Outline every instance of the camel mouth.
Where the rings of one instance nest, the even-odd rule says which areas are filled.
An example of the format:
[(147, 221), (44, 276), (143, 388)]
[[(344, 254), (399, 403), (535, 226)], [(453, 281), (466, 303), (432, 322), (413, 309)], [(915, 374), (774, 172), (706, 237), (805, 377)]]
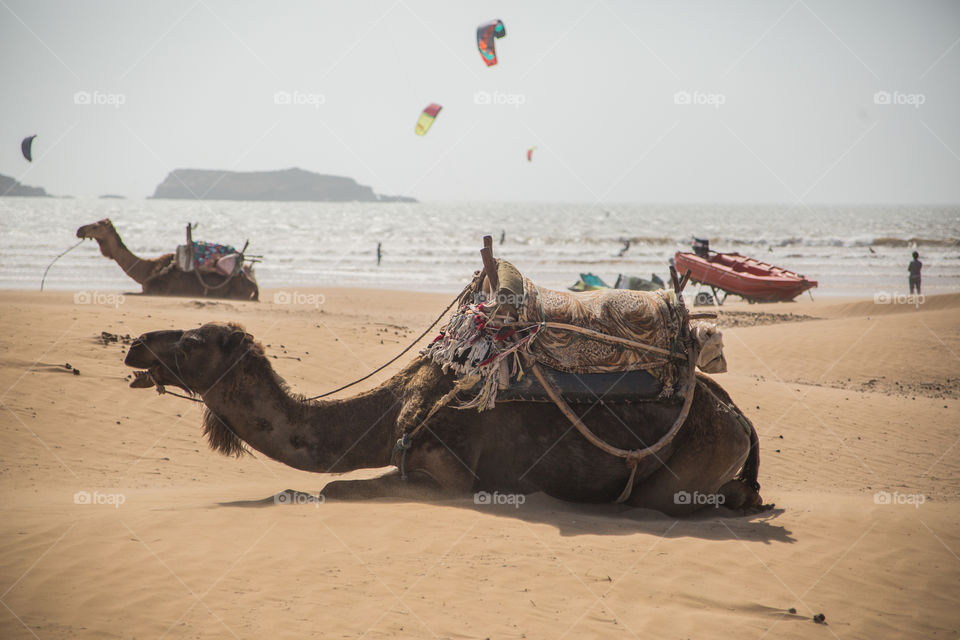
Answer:
[(152, 373), (148, 370), (140, 370), (133, 373), (134, 377), (129, 386), (131, 388), (152, 388), (157, 386), (157, 382)]
[(156, 388), (159, 393), (164, 393), (167, 386), (176, 387), (191, 395), (196, 393), (194, 390), (189, 388), (183, 381), (177, 380), (170, 380), (168, 376), (164, 376), (164, 367), (161, 363), (148, 369), (135, 370), (133, 374), (134, 378), (129, 384), (129, 388), (144, 389)]

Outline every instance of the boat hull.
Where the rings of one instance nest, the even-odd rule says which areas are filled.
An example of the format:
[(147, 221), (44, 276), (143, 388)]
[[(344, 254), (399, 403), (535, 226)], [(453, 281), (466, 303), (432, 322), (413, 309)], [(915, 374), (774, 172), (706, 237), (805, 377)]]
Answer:
[(677, 252), (674, 258), (676, 268), (679, 274), (684, 274), (689, 270), (691, 280), (696, 283), (702, 283), (755, 302), (771, 302), (790, 301), (809, 289), (816, 287), (818, 283), (795, 273), (736, 253), (714, 253), (707, 259), (692, 253)]

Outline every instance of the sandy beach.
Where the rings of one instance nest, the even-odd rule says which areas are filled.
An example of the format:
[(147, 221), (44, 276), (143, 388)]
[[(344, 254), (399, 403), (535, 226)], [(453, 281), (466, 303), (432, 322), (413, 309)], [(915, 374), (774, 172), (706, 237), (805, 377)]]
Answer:
[[(161, 298), (102, 293), (75, 300), (73, 292), (0, 292), (0, 482), (5, 508), (0, 524), (0, 638), (383, 638), (732, 638), (956, 638), (960, 625), (960, 383), (960, 295), (929, 296), (920, 307), (860, 300), (725, 306), (721, 317), (730, 372), (715, 377), (757, 426), (761, 442), (760, 493), (775, 509), (749, 517), (711, 508), (682, 521), (637, 508), (567, 504), (535, 493), (521, 507), (476, 505), (470, 500), (279, 505), (259, 502), (286, 488), (315, 492), (335, 476), (300, 472), (258, 455), (232, 460), (211, 452), (202, 437), (198, 404), (127, 387), (131, 370), (123, 365), (124, 337), (164, 328), (189, 328), (213, 320), (240, 322), (266, 346), (277, 370), (300, 394), (316, 395), (359, 377), (394, 356), (425, 328), (450, 300), (448, 295), (326, 288), (297, 290), (288, 304), (275, 304), (272, 290), (258, 303)], [(371, 388), (400, 368), (407, 357), (358, 388)], [(350, 473), (363, 478), (383, 470)]]

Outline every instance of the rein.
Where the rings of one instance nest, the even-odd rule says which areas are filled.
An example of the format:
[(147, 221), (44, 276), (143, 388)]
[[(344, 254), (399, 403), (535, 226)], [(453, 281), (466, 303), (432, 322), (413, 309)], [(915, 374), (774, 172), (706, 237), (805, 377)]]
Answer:
[[(197, 403), (203, 403), (203, 400), (192, 396), (189, 396), (166, 390), (165, 386), (154, 379), (154, 384), (157, 390), (158, 394), (162, 395), (165, 394), (184, 399)], [(174, 354), (174, 359), (177, 371), (177, 377), (182, 381), (183, 378), (181, 369), (179, 365), (179, 360), (176, 351)]]
[[(368, 374), (356, 380), (331, 391), (304, 399), (310, 401), (331, 395), (355, 385), (375, 375), (396, 361), (411, 349), (435, 327), (446, 314), (462, 297), (472, 286), (472, 282), (454, 298), (434, 321), (409, 345), (393, 358)], [(159, 394), (166, 394), (199, 403), (204, 401), (193, 397), (166, 390), (164, 386), (153, 380)], [(176, 354), (174, 354), (178, 377), (182, 378), (178, 360)]]
[(328, 392), (307, 398), (304, 400), (309, 401), (325, 397), (331, 395), (355, 385), (369, 378), (378, 373), (396, 361), (411, 349), (433, 329), (453, 306), (468, 292), (473, 285), (472, 281), (454, 298), (434, 321), (409, 345), (393, 358), (368, 374), (354, 381)]
[(46, 268), (43, 275), (41, 282), (40, 291), (43, 291), (46, 276), (53, 264), (63, 256), (81, 244), (82, 244), (85, 238), (81, 238), (77, 243), (73, 245), (63, 252), (56, 256)]

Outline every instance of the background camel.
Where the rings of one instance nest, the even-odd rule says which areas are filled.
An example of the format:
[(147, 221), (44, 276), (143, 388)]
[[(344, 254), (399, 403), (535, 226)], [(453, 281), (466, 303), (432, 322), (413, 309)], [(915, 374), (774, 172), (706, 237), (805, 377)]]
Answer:
[(209, 287), (202, 285), (195, 273), (184, 272), (176, 266), (173, 253), (163, 255), (156, 259), (141, 258), (133, 254), (125, 245), (109, 219), (105, 219), (80, 227), (76, 233), (78, 238), (91, 238), (97, 241), (102, 255), (117, 262), (126, 274), (140, 284), (144, 294), (220, 298), (258, 301), (259, 290), (252, 268), (247, 265), (227, 284), (223, 284), (228, 278), (219, 274), (203, 273), (203, 280)]
[[(171, 385), (199, 395), (207, 407), (203, 428), (212, 449), (228, 455), (242, 455), (248, 446), (291, 467), (314, 472), (339, 472), (399, 464), (395, 445), (405, 425), (417, 424), (426, 397), (437, 397), (453, 388), (453, 377), (422, 357), (376, 388), (346, 400), (308, 401), (289, 391), (255, 340), (236, 324), (209, 323), (197, 329), (157, 331), (142, 335), (132, 343), (124, 363), (140, 370), (131, 387)], [(474, 492), (527, 493), (541, 491), (560, 499), (583, 502), (612, 502), (623, 489), (631, 473), (623, 461), (597, 449), (578, 434), (552, 402), (508, 402), (484, 412), (441, 408), (419, 433), (405, 457), (406, 481), (396, 472), (368, 480), (341, 480), (328, 483), (322, 492), (327, 498), (424, 497), (467, 496)], [(676, 515), (689, 513), (704, 505), (692, 496), (720, 496), (725, 506), (736, 509), (758, 507), (762, 503), (756, 482), (759, 460), (757, 437), (750, 422), (741, 419), (729, 396), (711, 379), (701, 375), (687, 422), (676, 439), (658, 457), (642, 461), (629, 504)], [(593, 431), (616, 447), (633, 448), (655, 443), (677, 416), (679, 406), (658, 401), (613, 405), (571, 405)]]

